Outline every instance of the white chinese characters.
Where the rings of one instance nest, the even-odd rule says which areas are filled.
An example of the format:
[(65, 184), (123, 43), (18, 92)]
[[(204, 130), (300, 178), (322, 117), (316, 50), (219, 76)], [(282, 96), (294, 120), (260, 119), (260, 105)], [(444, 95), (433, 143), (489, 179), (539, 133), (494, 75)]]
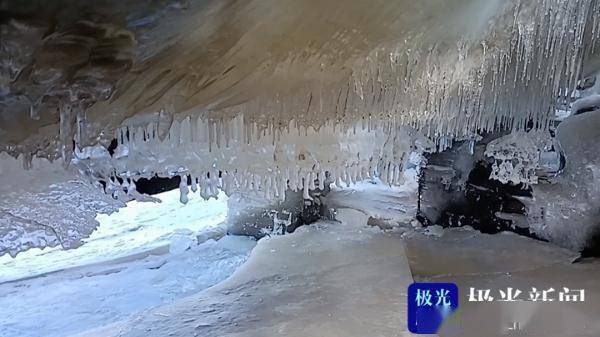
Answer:
[(434, 301), (436, 306), (448, 307), (452, 304), (449, 298), (449, 290), (444, 289), (436, 290), (435, 292), (435, 296), (432, 295), (430, 290), (424, 290), (418, 289), (416, 296), (417, 307), (423, 307), (427, 306), (431, 307), (434, 306)]
[(531, 290), (525, 293), (521, 290), (510, 287), (498, 291), (498, 296), (492, 296), (492, 289), (477, 289), (473, 287), (470, 287), (468, 299), (469, 302), (491, 302), (495, 301), (504, 302), (531, 301), (529, 302), (552, 302), (556, 301), (561, 302), (585, 302), (585, 289), (574, 290), (564, 287), (560, 290), (557, 290), (553, 288), (543, 289), (538, 289), (532, 286)]

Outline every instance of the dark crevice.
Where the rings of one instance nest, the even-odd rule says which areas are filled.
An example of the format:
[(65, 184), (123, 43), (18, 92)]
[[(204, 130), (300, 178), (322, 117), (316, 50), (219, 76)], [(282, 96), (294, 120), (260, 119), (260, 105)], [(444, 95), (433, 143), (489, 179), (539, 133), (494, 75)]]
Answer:
[(113, 138), (108, 148), (107, 149), (112, 158), (118, 145), (118, 142), (116, 138)]
[(155, 176), (149, 179), (141, 178), (136, 181), (136, 187), (137, 191), (143, 194), (153, 195), (173, 190), (178, 188), (181, 181), (180, 176), (175, 176), (171, 178), (167, 178)]
[(423, 170), (419, 185), (419, 211), (416, 218), (425, 226), (439, 225), (445, 228), (452, 228), (469, 226), (483, 233), (492, 234), (508, 231), (524, 236), (544, 241), (527, 228), (526, 207), (518, 198), (524, 197), (531, 198), (533, 193), (531, 188), (521, 184), (515, 185), (505, 184), (489, 178), (492, 172), (491, 163), (481, 157), (476, 163), (474, 157), (471, 168), (464, 164), (469, 160), (459, 147), (444, 153), (431, 155), (428, 164)]
[(541, 239), (527, 229), (516, 226), (513, 221), (498, 217), (498, 213), (502, 213), (520, 216), (526, 216), (526, 207), (514, 196), (525, 197), (532, 197), (532, 190), (521, 185), (513, 186), (489, 179), (491, 168), (483, 162), (478, 162), (469, 176), (465, 191), (465, 199), (457, 203), (451, 203), (442, 213), (440, 224), (444, 227), (460, 227), (468, 225), (486, 234), (495, 234), (505, 231), (510, 231), (525, 236)]
[[(600, 223), (598, 223), (595, 228), (596, 228), (594, 232), (590, 237), (587, 242), (586, 246), (581, 252), (581, 258), (596, 257), (600, 257)], [(600, 220), (600, 211), (597, 217)]]
[(577, 115), (584, 114), (584, 113), (596, 111), (600, 109), (600, 106), (596, 105), (595, 105), (587, 107), (583, 108), (582, 108), (573, 113), (573, 115)]

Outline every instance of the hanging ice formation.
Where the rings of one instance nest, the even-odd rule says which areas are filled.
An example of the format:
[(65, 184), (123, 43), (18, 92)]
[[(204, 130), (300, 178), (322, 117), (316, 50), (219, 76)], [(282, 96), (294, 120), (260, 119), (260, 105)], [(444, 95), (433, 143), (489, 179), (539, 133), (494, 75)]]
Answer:
[[(131, 80), (149, 84), (129, 87), (109, 104), (103, 102), (92, 108), (91, 116), (105, 109), (123, 109), (131, 116), (134, 108), (155, 109), (161, 112), (128, 119), (116, 131), (119, 155), (111, 160), (111, 165), (91, 163), (88, 168), (97, 175), (137, 176), (189, 174), (203, 197), (215, 196), (220, 189), (229, 193), (238, 188), (260, 191), (268, 198), (282, 198), (287, 185), (293, 190), (309, 189), (329, 171), (338, 183), (351, 183), (376, 174), (391, 184), (398, 182), (406, 153), (414, 149), (414, 136), (419, 133), (432, 140), (440, 151), (452, 144), (453, 139), (473, 139), (477, 133), (503, 128), (519, 131), (532, 121), (536, 129), (547, 129), (558, 100), (566, 100), (578, 81), (583, 57), (595, 52), (595, 42), (600, 36), (599, 3), (591, 0), (564, 1), (541, 0), (497, 5), (473, 4), (462, 9), (466, 13), (459, 13), (455, 5), (449, 5), (449, 16), (465, 15), (474, 9), (482, 12), (488, 21), (482, 24), (482, 30), (441, 33), (433, 26), (429, 37), (421, 34), (419, 28), (411, 27), (411, 33), (398, 40), (378, 44), (362, 57), (333, 57), (326, 67), (325, 60), (331, 57), (328, 44), (299, 56), (290, 50), (283, 59), (271, 59), (259, 69), (250, 69), (252, 76), (270, 83), (282, 76), (292, 75), (288, 69), (304, 63), (309, 73), (317, 61), (325, 74), (337, 70), (347, 78), (336, 73), (330, 80), (320, 76), (310, 81), (294, 79), (294, 90), (289, 90), (289, 84), (281, 83), (281, 91), (270, 87), (258, 92), (244, 83), (229, 88), (239, 96), (249, 97), (245, 102), (224, 108), (231, 100), (212, 97), (222, 102), (206, 109), (198, 109), (204, 99), (199, 88), (209, 79), (196, 76), (189, 61), (175, 55), (166, 75), (159, 65), (142, 78), (137, 76)], [(352, 47), (355, 37), (351, 31), (341, 30), (332, 35), (328, 43)], [(212, 78), (216, 83), (229, 80), (224, 76)], [(338, 62), (349, 66), (349, 71), (340, 70)], [(186, 67), (172, 66), (178, 61)]]
[(308, 191), (324, 187), (327, 172), (331, 181), (346, 185), (377, 175), (385, 182), (391, 184), (401, 184), (403, 165), (408, 159), (408, 154), (417, 147), (415, 143), (416, 135), (411, 129), (392, 125), (378, 126), (379, 133), (360, 128), (344, 131), (335, 129), (334, 124), (324, 125), (318, 130), (296, 126), (292, 121), (286, 129), (272, 129), (259, 136), (255, 126), (248, 127), (241, 115), (225, 123), (213, 122), (202, 118), (189, 116), (179, 120), (173, 121), (164, 139), (158, 137), (159, 123), (136, 127), (121, 127), (116, 135), (118, 145), (112, 158), (102, 147), (96, 147), (96, 155), (91, 148), (76, 152), (75, 166), (94, 180), (107, 180), (106, 192), (111, 192), (115, 197), (132, 195), (127, 191), (135, 184), (134, 180), (141, 177), (149, 178), (157, 174), (164, 176), (181, 175), (181, 202), (186, 204), (188, 192), (197, 192), (204, 198), (216, 197), (221, 189), (228, 195), (239, 189), (250, 190), (259, 193), (269, 200), (283, 199), (288, 188), (294, 191), (302, 191), (309, 200)]
[[(500, 129), (522, 131), (531, 125), (538, 130), (547, 129), (556, 106), (569, 105), (573, 91), (589, 60), (599, 59), (600, 0), (508, 0), (388, 1), (384, 2), (323, 0), (317, 2), (304, 0), (188, 1), (186, 7), (165, 2), (75, 2), (63, 0), (25, 4), (15, 0), (1, 2), (0, 8), (7, 17), (0, 25), (0, 138), (0, 151), (22, 159), (25, 169), (37, 158), (59, 159), (76, 168), (95, 186), (104, 181), (103, 191), (116, 199), (143, 198), (134, 185), (140, 177), (181, 176), (181, 202), (191, 192), (207, 198), (241, 189), (263, 194), (267, 198), (282, 199), (287, 188), (304, 192), (324, 184), (326, 174), (339, 184), (349, 184), (376, 175), (389, 184), (401, 183), (401, 171), (409, 153), (416, 149), (431, 151), (446, 149), (455, 140), (473, 140), (482, 132)], [(118, 147), (109, 148), (114, 138)]]

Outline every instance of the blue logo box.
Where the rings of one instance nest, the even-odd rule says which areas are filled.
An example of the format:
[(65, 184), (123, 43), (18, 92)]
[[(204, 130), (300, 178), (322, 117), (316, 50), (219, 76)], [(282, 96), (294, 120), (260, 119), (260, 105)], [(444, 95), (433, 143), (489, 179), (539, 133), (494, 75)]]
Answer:
[(448, 283), (415, 283), (408, 287), (408, 328), (411, 333), (416, 334), (436, 334), (446, 319), (450, 317), (454, 311), (458, 310), (459, 302), (459, 291), (456, 284)]

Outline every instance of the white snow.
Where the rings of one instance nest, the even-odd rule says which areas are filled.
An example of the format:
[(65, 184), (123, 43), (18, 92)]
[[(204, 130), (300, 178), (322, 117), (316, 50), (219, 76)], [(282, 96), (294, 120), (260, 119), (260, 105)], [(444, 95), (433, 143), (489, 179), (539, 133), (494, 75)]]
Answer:
[(255, 243), (252, 238), (226, 236), (217, 241), (224, 233), (225, 226), (219, 226), (226, 217), (226, 197), (222, 196), (217, 200), (205, 201), (198, 195), (192, 195), (186, 207), (179, 202), (179, 189), (158, 195), (163, 203), (139, 203), (134, 201), (118, 213), (108, 216), (98, 216), (101, 227), (81, 248), (66, 251), (59, 248), (42, 250), (32, 249), (13, 259), (7, 256), (0, 258), (0, 282), (0, 337), (57, 337), (66, 336), (123, 319), (134, 313), (165, 304), (207, 288), (227, 278), (246, 260)]
[(348, 188), (343, 186), (334, 186), (331, 191), (326, 197), (325, 203), (330, 207), (341, 208), (351, 208), (360, 211), (369, 216), (380, 219), (391, 220), (401, 223), (408, 223), (415, 217), (417, 209), (418, 187), (418, 174), (416, 169), (412, 168), (403, 172), (403, 178), (404, 184), (400, 186), (391, 186), (384, 184), (377, 179), (357, 183)]
[(226, 219), (227, 197), (222, 193), (217, 200), (213, 199), (206, 201), (196, 194), (189, 195), (189, 204), (183, 206), (179, 201), (179, 190), (175, 190), (157, 195), (162, 201), (161, 203), (142, 203), (135, 201), (131, 201), (128, 206), (111, 215), (100, 214), (96, 218), (101, 224), (81, 248), (70, 250), (64, 250), (60, 247), (48, 248), (44, 250), (34, 249), (21, 253), (14, 259), (7, 255), (0, 256), (0, 283), (25, 277), (29, 277), (59, 270), (69, 268), (107, 261), (140, 253), (168, 245), (170, 241), (170, 237), (179, 230), (186, 229), (194, 232), (198, 232), (216, 229)]

